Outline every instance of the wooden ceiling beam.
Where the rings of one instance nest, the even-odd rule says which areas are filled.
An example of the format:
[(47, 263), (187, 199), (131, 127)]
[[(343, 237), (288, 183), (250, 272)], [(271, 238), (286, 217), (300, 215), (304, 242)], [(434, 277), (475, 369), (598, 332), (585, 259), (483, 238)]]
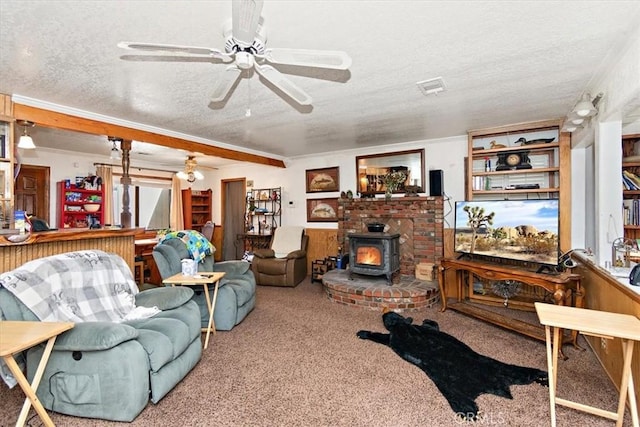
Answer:
[(191, 152), (233, 160), (260, 164), (284, 168), (286, 164), (281, 160), (267, 157), (209, 145), (184, 139), (99, 121), (25, 105), (14, 103), (13, 108), (13, 115), (15, 119), (32, 121), (39, 126), (106, 136), (111, 136), (154, 144), (175, 149), (182, 149)]

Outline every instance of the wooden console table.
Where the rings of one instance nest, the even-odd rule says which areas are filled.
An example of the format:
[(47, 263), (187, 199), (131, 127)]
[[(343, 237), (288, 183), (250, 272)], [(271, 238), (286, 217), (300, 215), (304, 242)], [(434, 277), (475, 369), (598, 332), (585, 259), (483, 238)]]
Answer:
[[(552, 295), (555, 304), (583, 307), (584, 292), (580, 284), (580, 275), (570, 273), (548, 274), (533, 272), (514, 266), (459, 259), (446, 258), (441, 260), (439, 270), (439, 284), (442, 302), (441, 312), (449, 308), (542, 341), (546, 339), (543, 327), (508, 317), (496, 312), (481, 308), (469, 303), (473, 296), (473, 275), (492, 281), (514, 281), (537, 287), (541, 287)], [(456, 272), (456, 283), (455, 302), (447, 303), (445, 274), (449, 270)], [(577, 331), (572, 331), (572, 342), (577, 348)], [(531, 301), (528, 305), (532, 308), (535, 301)]]

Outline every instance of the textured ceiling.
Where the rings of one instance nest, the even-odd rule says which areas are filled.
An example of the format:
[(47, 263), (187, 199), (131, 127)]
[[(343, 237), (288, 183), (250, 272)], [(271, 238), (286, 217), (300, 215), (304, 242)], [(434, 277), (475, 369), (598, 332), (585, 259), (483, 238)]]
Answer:
[[(310, 94), (314, 101), (312, 108), (297, 107), (266, 86), (256, 75), (242, 79), (224, 105), (208, 106), (216, 77), (226, 66), (205, 61), (142, 60), (117, 47), (119, 41), (129, 41), (223, 48), (222, 26), (231, 16), (231, 1), (1, 1), (0, 5), (0, 93), (6, 93), (193, 136), (214, 145), (219, 143), (284, 158), (317, 153), (466, 134), (466, 130), (513, 123), (564, 117), (601, 70), (606, 57), (624, 46), (630, 33), (639, 24), (640, 2), (636, 1), (504, 1), (265, 1), (263, 12), (268, 33), (267, 47), (344, 50), (354, 59), (349, 72), (279, 67), (291, 80)], [(448, 90), (436, 96), (423, 96), (415, 82), (442, 76)], [(88, 138), (65, 138), (64, 149), (89, 150)], [(42, 131), (39, 145), (61, 146), (59, 132)], [(103, 138), (94, 138), (109, 153)], [(246, 108), (251, 108), (251, 117), (245, 117)]]

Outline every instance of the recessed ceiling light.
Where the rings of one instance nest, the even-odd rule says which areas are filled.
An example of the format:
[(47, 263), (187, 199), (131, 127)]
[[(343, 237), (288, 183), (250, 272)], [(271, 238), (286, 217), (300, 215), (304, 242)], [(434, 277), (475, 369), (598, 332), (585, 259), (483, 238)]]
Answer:
[(437, 94), (446, 90), (446, 88), (442, 77), (434, 78), (422, 81), (416, 83), (421, 91), (425, 96), (433, 95), (437, 95)]

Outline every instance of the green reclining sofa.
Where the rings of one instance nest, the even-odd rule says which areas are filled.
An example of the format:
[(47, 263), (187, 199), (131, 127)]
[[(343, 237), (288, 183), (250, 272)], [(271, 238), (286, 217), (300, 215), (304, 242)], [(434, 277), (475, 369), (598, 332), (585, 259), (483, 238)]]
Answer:
[[(202, 350), (200, 314), (197, 304), (192, 301), (193, 290), (187, 287), (159, 288), (139, 292), (129, 267), (120, 256), (100, 251), (78, 251), (43, 258), (31, 261), (11, 271), (0, 274), (0, 319), (24, 321), (74, 321), (74, 328), (60, 335), (56, 341), (45, 371), (37, 391), (38, 398), (46, 409), (69, 415), (118, 421), (132, 421), (143, 410), (150, 400), (156, 404), (187, 375), (200, 360)], [(44, 349), (43, 343), (22, 353), (16, 360), (26, 367), (26, 376), (31, 382)], [(135, 306), (123, 320), (113, 321), (114, 313), (123, 314), (123, 307), (128, 307)], [(130, 316), (139, 308), (156, 313), (148, 317)], [(32, 298), (23, 294), (35, 291), (41, 302), (30, 309)], [(112, 299), (117, 296), (114, 304), (95, 305), (97, 299)], [(104, 308), (108, 305), (113, 310), (105, 315)], [(152, 306), (161, 311), (148, 310)], [(88, 321), (77, 321), (83, 316)]]

